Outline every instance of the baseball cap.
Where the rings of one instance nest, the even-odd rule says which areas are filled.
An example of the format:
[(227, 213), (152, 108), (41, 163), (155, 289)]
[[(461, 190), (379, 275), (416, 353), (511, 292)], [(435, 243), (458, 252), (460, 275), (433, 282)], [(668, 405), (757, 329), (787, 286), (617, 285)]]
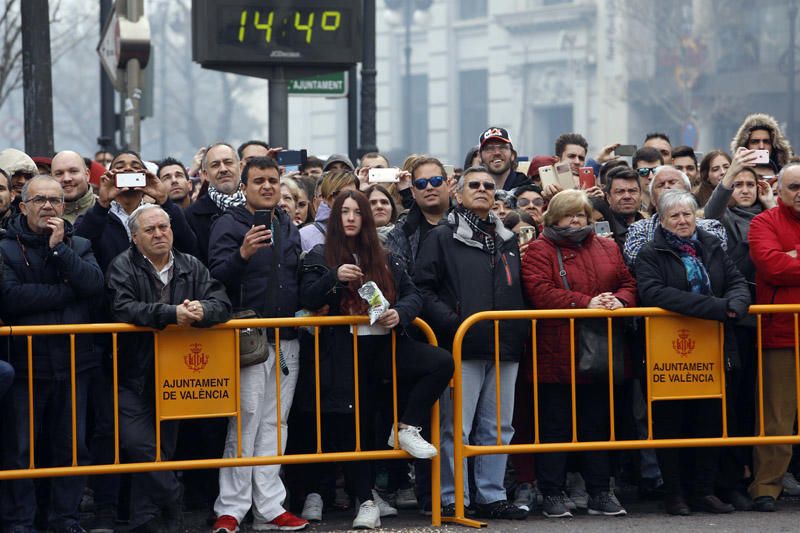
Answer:
[(479, 145), (482, 147), (488, 140), (495, 139), (514, 145), (513, 144), (509, 133), (506, 129), (497, 127), (490, 127), (482, 133), (479, 139)]

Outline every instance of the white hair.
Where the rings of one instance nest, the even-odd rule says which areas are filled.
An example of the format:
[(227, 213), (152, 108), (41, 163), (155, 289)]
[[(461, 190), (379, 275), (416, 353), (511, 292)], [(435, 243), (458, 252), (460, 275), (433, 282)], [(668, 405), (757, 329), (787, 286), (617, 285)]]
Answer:
[(687, 175), (683, 172), (669, 165), (661, 165), (655, 168), (653, 176), (649, 184), (648, 191), (651, 198), (653, 195), (654, 184), (655, 184), (658, 174), (666, 170), (671, 170), (675, 172), (679, 173), (683, 181), (684, 185), (686, 191), (691, 191), (691, 182)]
[(159, 205), (150, 203), (144, 203), (134, 210), (128, 218), (127, 222), (131, 235), (135, 234), (138, 230), (138, 219), (144, 212), (155, 209), (159, 210), (164, 215), (168, 222), (170, 222), (169, 214)]
[(800, 161), (794, 161), (788, 163), (780, 170), (778, 174), (777, 179), (778, 188), (780, 189), (782, 182), (783, 177), (786, 171), (792, 168), (796, 167), (800, 167)]
[(698, 208), (697, 201), (692, 193), (687, 191), (676, 189), (670, 189), (663, 192), (659, 197), (657, 205), (659, 214), (663, 217), (668, 211), (677, 207), (689, 207), (694, 213)]

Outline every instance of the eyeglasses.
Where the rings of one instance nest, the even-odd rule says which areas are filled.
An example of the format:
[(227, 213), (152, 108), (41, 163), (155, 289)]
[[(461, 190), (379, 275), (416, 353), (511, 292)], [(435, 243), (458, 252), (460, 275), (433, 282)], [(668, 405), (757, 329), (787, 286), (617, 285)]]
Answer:
[(654, 173), (657, 167), (642, 167), (637, 169), (637, 172), (640, 177), (646, 177)]
[(51, 197), (41, 196), (37, 195), (25, 201), (25, 203), (29, 203), (35, 205), (33, 206), (42, 207), (49, 202), (53, 207), (57, 207), (62, 205), (64, 201), (63, 197)]
[(475, 190), (479, 190), (482, 185), (484, 189), (488, 191), (492, 191), (496, 189), (496, 184), (492, 181), (483, 181), (477, 180), (479, 181), (472, 181), (467, 183), (468, 188)]
[(521, 198), (517, 200), (517, 206), (523, 208), (531, 204), (535, 207), (544, 207), (544, 200), (541, 198), (530, 199), (526, 198)]
[(445, 178), (442, 176), (435, 176), (428, 178), (421, 178), (414, 180), (414, 186), (419, 190), (425, 190), (429, 184), (434, 188), (440, 187), (444, 182)]

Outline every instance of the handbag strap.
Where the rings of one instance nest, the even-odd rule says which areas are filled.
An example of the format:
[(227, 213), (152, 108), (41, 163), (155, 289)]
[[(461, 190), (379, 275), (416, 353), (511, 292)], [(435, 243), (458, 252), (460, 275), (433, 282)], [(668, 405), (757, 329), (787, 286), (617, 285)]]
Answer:
[(559, 274), (561, 278), (563, 285), (566, 290), (571, 290), (569, 283), (566, 276), (566, 271), (564, 267), (563, 255), (559, 246), (556, 246), (557, 257), (559, 269)]

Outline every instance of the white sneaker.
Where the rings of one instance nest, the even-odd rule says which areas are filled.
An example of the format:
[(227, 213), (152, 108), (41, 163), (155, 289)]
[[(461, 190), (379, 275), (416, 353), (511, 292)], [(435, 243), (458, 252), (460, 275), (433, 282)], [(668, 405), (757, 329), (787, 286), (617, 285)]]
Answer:
[[(420, 432), (422, 428), (407, 426), (398, 430), (398, 440), (400, 449), (404, 450), (414, 457), (420, 459), (430, 459), (436, 456), (438, 452), (431, 444), (421, 437)], [(388, 441), (388, 445), (394, 448), (394, 428), (393, 426)]]
[(301, 515), (301, 517), (311, 522), (321, 522), (323, 509), (323, 501), (320, 494), (316, 493), (310, 493), (306, 496)]
[(376, 490), (372, 489), (373, 500), (377, 508), (378, 506), (380, 517), (393, 517), (398, 515), (398, 510), (390, 505), (390, 504), (380, 497)]
[(352, 524), (353, 529), (375, 529), (381, 526), (380, 513), (376, 504), (371, 500), (367, 500), (361, 504), (357, 515)]
[(413, 486), (405, 488), (398, 489), (396, 493), (396, 505), (398, 509), (414, 509), (418, 507), (418, 503)]

